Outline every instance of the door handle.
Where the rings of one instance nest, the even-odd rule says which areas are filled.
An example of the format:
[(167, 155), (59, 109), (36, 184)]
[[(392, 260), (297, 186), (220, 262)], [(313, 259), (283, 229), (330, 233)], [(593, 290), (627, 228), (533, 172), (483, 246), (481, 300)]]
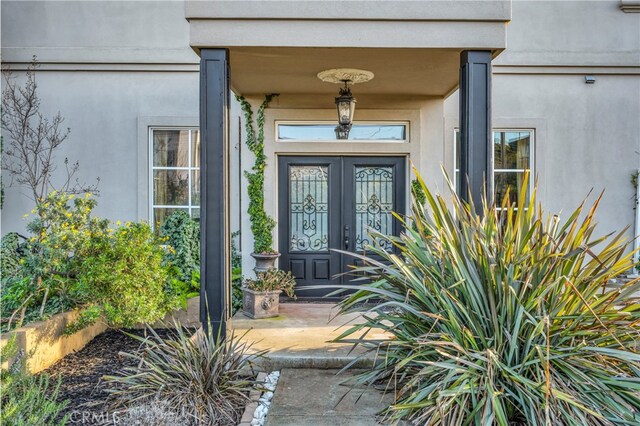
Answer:
[(344, 228), (344, 250), (349, 249), (350, 239), (350, 229), (348, 225), (345, 225)]

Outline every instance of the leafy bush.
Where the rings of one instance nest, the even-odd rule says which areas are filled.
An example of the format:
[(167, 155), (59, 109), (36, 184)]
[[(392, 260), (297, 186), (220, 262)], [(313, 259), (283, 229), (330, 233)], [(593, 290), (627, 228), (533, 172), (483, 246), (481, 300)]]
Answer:
[(54, 384), (50, 383), (50, 377), (45, 374), (34, 376), (16, 372), (10, 373), (4, 370), (1, 374), (2, 385), (1, 392), (2, 409), (0, 415), (0, 424), (15, 426), (62, 426), (67, 424), (68, 416), (61, 416), (61, 412), (67, 407), (68, 401), (60, 403), (56, 402), (59, 394), (60, 379)]
[(286, 272), (276, 268), (272, 268), (264, 272), (257, 273), (255, 279), (249, 279), (245, 280), (244, 286), (251, 290), (260, 292), (269, 291), (283, 291), (290, 297), (295, 298), (294, 289), (296, 282), (295, 278), (291, 272)]
[(21, 323), (42, 319), (48, 315), (62, 312), (87, 302), (88, 292), (81, 279), (84, 259), (95, 254), (96, 241), (101, 241), (107, 237), (108, 221), (91, 217), (95, 202), (88, 193), (83, 197), (52, 191), (32, 212), (36, 217), (26, 226), (32, 235), (26, 242), (21, 244), (19, 248), (20, 253), (19, 266), (10, 276), (3, 276), (2, 301), (3, 318), (10, 318), (2, 325), (5, 330)]
[(240, 235), (240, 231), (236, 231), (232, 233), (231, 249), (232, 287), (232, 315), (239, 310), (242, 309), (243, 302), (242, 287), (242, 281), (243, 277), (242, 272), (242, 257), (236, 244), (236, 240)]
[[(622, 234), (595, 239), (594, 214), (599, 200), (588, 210), (582, 204), (562, 223), (557, 215), (546, 215), (535, 201), (535, 192), (527, 201), (525, 181), (516, 205), (508, 205), (508, 194), (499, 209), (484, 205), (482, 218), (453, 193), (451, 203), (431, 193), (420, 179), (428, 204), (413, 203), (413, 215), (405, 224), (405, 233), (399, 237), (375, 234), (375, 238), (391, 242), (398, 252), (387, 252), (377, 245), (368, 248), (366, 252), (383, 257), (381, 261), (354, 254), (366, 264), (358, 269), (369, 276), (363, 286), (348, 286), (357, 290), (340, 304), (342, 313), (366, 310), (365, 323), (353, 327), (337, 340), (362, 345), (379, 354), (376, 366), (359, 376), (360, 383), (386, 382), (396, 393), (396, 400), (384, 413), (389, 421), (408, 420), (421, 425), (513, 425), (598, 425), (637, 424), (640, 420), (640, 357), (637, 346), (640, 305), (630, 299), (640, 286), (637, 279), (616, 290), (607, 288), (607, 281), (629, 269), (632, 261)], [(382, 329), (391, 337), (382, 341), (358, 337), (368, 328)], [(362, 305), (375, 299), (382, 302), (367, 309)]]
[(97, 203), (90, 193), (81, 198), (71, 194), (53, 191), (31, 211), (36, 215), (26, 228), (34, 235), (29, 239), (31, 247), (24, 264), (25, 268), (31, 275), (46, 278), (54, 276), (67, 278), (76, 276), (84, 258), (95, 253), (95, 241), (103, 239), (107, 236), (108, 221), (90, 216)]
[[(27, 226), (33, 236), (17, 248), (15, 236), (3, 241), (3, 250), (17, 252), (23, 256), (13, 274), (6, 278), (3, 273), (2, 304), (3, 329), (44, 318), (48, 315), (79, 308), (83, 309), (78, 320), (67, 328), (66, 333), (73, 333), (101, 319), (113, 327), (129, 327), (141, 322), (155, 322), (172, 310), (185, 305), (187, 298), (197, 294), (199, 283), (193, 288), (193, 270), (189, 269), (189, 280), (183, 280), (183, 271), (177, 265), (165, 261), (165, 257), (177, 254), (172, 247), (163, 248), (161, 239), (146, 224), (129, 223), (111, 230), (109, 221), (91, 216), (96, 203), (89, 193), (82, 197), (53, 191), (31, 212), (36, 216)], [(7, 260), (12, 265), (16, 262)]]
[(160, 229), (160, 235), (167, 238), (166, 242), (173, 250), (168, 252), (166, 256), (168, 262), (176, 266), (180, 271), (180, 279), (184, 282), (191, 283), (193, 271), (200, 269), (200, 226), (187, 212), (179, 210), (168, 217)]
[(128, 223), (112, 231), (110, 238), (95, 242), (95, 254), (84, 259), (84, 271), (82, 279), (91, 294), (91, 299), (101, 312), (102, 317), (111, 327), (131, 327), (138, 323), (150, 323), (162, 318), (167, 312), (177, 307), (177, 303), (167, 291), (168, 273), (167, 269), (163, 264), (164, 250), (160, 245), (160, 238), (153, 232), (147, 223)]
[(130, 406), (156, 400), (166, 401), (169, 407), (184, 407), (186, 415), (197, 419), (197, 424), (236, 425), (238, 414), (248, 399), (248, 392), (256, 382), (252, 373), (253, 362), (260, 353), (250, 355), (248, 351), (250, 347), (233, 336), (228, 337), (219, 344), (220, 336), (214, 336), (210, 328), (208, 333), (201, 332), (194, 340), (176, 324), (176, 334), (173, 339), (162, 340), (153, 329), (149, 328), (150, 337), (146, 338), (132, 336), (143, 343), (141, 352), (123, 355), (134, 361), (135, 367), (126, 367), (119, 376), (105, 376), (104, 379), (112, 385), (110, 392), (118, 401)]
[(25, 245), (18, 233), (8, 233), (2, 237), (0, 244), (0, 273), (3, 280), (13, 276), (17, 273), (21, 262), (25, 255)]
[(232, 311), (232, 315), (240, 309), (242, 308), (243, 301), (242, 286), (242, 281), (243, 277), (241, 268), (233, 268), (232, 271), (232, 286), (231, 291)]
[(193, 270), (191, 273), (191, 278), (187, 281), (183, 281), (180, 270), (174, 265), (170, 264), (164, 266), (168, 274), (168, 283), (166, 291), (170, 298), (175, 299), (170, 304), (174, 309), (178, 307), (186, 308), (188, 300), (199, 295), (200, 279), (200, 270)]

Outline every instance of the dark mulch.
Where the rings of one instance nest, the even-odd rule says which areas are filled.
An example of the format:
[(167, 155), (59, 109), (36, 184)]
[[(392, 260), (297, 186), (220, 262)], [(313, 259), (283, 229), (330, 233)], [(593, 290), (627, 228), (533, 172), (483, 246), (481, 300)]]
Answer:
[[(91, 412), (91, 417), (98, 418), (102, 415), (111, 415), (113, 411), (108, 400), (108, 394), (105, 390), (105, 384), (101, 379), (103, 375), (116, 375), (124, 366), (132, 366), (136, 363), (130, 359), (120, 356), (118, 352), (135, 352), (140, 348), (141, 342), (125, 334), (126, 333), (142, 336), (149, 332), (143, 330), (108, 330), (94, 339), (79, 351), (68, 355), (45, 371), (55, 377), (61, 376), (61, 382), (59, 400), (70, 400), (66, 411), (79, 420), (82, 415), (86, 416)], [(155, 329), (161, 338), (169, 338), (174, 331), (167, 329)]]

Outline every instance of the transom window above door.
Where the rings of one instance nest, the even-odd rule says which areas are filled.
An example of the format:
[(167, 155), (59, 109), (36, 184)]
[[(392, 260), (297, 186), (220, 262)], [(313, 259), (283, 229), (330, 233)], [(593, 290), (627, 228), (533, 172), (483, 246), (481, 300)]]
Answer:
[[(304, 122), (276, 121), (276, 140), (279, 142), (316, 142), (320, 141), (335, 142), (343, 142), (345, 141), (336, 139), (335, 128), (337, 123), (331, 122)], [(358, 142), (391, 142), (402, 143), (408, 141), (408, 122), (355, 122), (351, 128), (347, 141)]]
[(149, 136), (150, 168), (150, 222), (155, 225), (160, 224), (175, 211), (182, 210), (199, 219), (200, 209), (200, 137), (198, 128), (151, 128)]

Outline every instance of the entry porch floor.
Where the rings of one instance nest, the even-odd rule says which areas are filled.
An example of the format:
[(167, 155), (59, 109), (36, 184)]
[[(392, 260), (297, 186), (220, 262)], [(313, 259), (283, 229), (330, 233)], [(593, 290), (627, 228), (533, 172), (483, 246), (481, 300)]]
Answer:
[[(330, 342), (352, 326), (363, 321), (362, 317), (358, 314), (336, 316), (338, 311), (335, 305), (330, 303), (281, 303), (280, 308), (280, 316), (266, 319), (252, 319), (239, 312), (231, 319), (231, 328), (237, 337), (242, 336), (242, 340), (253, 344), (253, 351), (265, 350), (269, 351), (261, 365), (266, 371), (285, 368), (339, 369), (356, 360), (354, 367), (369, 367), (373, 362), (373, 355), (364, 356), (361, 348), (353, 349), (352, 344), (340, 344)], [(372, 330), (368, 333), (367, 338), (385, 338), (384, 332)]]

